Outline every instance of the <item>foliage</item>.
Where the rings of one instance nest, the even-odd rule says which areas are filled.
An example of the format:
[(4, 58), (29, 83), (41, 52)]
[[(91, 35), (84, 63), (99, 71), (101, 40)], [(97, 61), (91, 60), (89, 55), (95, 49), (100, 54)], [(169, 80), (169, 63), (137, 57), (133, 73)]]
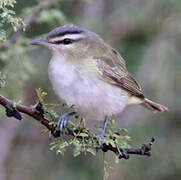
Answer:
[(16, 31), (21, 27), (23, 27), (24, 31), (25, 29), (25, 24), (23, 22), (22, 18), (16, 17), (16, 14), (14, 10), (11, 9), (14, 8), (15, 3), (16, 5), (16, 0), (1, 0), (0, 3), (0, 19), (1, 17), (0, 26), (1, 30), (0, 31), (0, 42), (2, 41), (6, 41), (7, 39), (7, 34), (4, 28), (5, 24), (10, 24), (14, 31)]
[(34, 72), (34, 68), (32, 64), (30, 63), (28, 54), (24, 45), (18, 44), (15, 45), (17, 46), (12, 46), (0, 53), (0, 64), (2, 64), (3, 65), (1, 71), (6, 77), (6, 86), (2, 90), (5, 96), (7, 93), (9, 96), (14, 98), (15, 97), (21, 96), (21, 90), (24, 85), (24, 81), (25, 83), (29, 78), (31, 73), (32, 74)]
[[(97, 135), (98, 133), (93, 132), (88, 128), (86, 126), (85, 119), (81, 118), (80, 123), (73, 123), (72, 121), (68, 121), (66, 128), (65, 127), (62, 133), (62, 137), (54, 138), (50, 144), (50, 150), (54, 150), (57, 154), (65, 155), (64, 154), (69, 146), (74, 146), (73, 153), (74, 158), (82, 153), (87, 154), (87, 153), (91, 153), (92, 155), (96, 155), (96, 149), (97, 151), (100, 147), (100, 139)], [(107, 126), (107, 131), (104, 136), (103, 143), (104, 143), (118, 149), (119, 154), (118, 155), (122, 153), (119, 150), (121, 148), (130, 148), (129, 142), (131, 141), (131, 137), (127, 135), (127, 130), (123, 128), (121, 128), (117, 129), (115, 125), (115, 120), (109, 120)], [(45, 92), (40, 88), (36, 90), (39, 102), (43, 105), (43, 110), (44, 114), (49, 120), (51, 125), (57, 127), (57, 122), (62, 114), (57, 113), (54, 109), (58, 105), (56, 104), (51, 104), (51, 109), (49, 104), (44, 104), (45, 96), (48, 94)], [(70, 131), (75, 133), (75, 136), (69, 137), (67, 140), (67, 135)], [(64, 104), (60, 105), (64, 107), (65, 107), (70, 111), (72, 108), (72, 106), (68, 106)], [(77, 118), (76, 114), (73, 118), (75, 122)], [(102, 130), (100, 127), (100, 131)]]
[[(74, 147), (73, 152), (73, 156), (75, 157), (83, 153), (86, 155), (87, 153), (91, 153), (92, 155), (96, 155), (96, 149), (98, 150), (100, 147), (100, 140), (96, 133), (92, 132), (89, 128), (83, 126), (84, 123), (76, 124), (71, 121), (69, 121), (67, 126), (63, 133), (63, 135), (59, 138), (55, 138), (50, 144), (50, 149), (56, 151), (56, 154), (60, 154), (64, 155), (64, 154), (69, 146), (73, 146)], [(118, 149), (122, 148), (126, 148), (130, 147), (129, 143), (131, 139), (128, 135), (121, 135), (119, 134), (123, 132), (118, 132), (118, 131), (115, 127), (113, 119), (109, 121), (109, 126), (107, 127), (108, 131), (105, 134), (105, 136), (102, 142), (108, 145), (111, 144), (113, 148), (114, 147)], [(66, 131), (69, 132), (69, 131), (73, 131), (77, 132), (75, 136), (75, 137), (67, 139), (66, 135)], [(52, 113), (51, 111), (51, 115), (52, 117)]]
[[(20, 96), (22, 87), (24, 86), (24, 82), (28, 80), (31, 73), (35, 71), (33, 69), (32, 63), (30, 63), (28, 54), (26, 53), (30, 50), (25, 46), (26, 38), (24, 38), (24, 41), (21, 41), (15, 45), (11, 44), (11, 45), (5, 48), (3, 48), (3, 43), (0, 47), (3, 51), (1, 51), (0, 56), (0, 70), (6, 77), (6, 84), (7, 86), (2, 89), (2, 92), (14, 98)], [(25, 29), (25, 25), (20, 17), (17, 17), (15, 11), (13, 10), (14, 6), (15, 8), (16, 0), (1, 0), (0, 3), (0, 19), (1, 17), (0, 26), (1, 28), (0, 41), (6, 41), (8, 35), (11, 30), (16, 31), (21, 27), (24, 31)], [(6, 26), (10, 23), (11, 27)]]
[(47, 94), (48, 93), (44, 92), (41, 88), (37, 88), (39, 89), (36, 89), (36, 92), (38, 97), (38, 101), (42, 104), (43, 104), (45, 98)]

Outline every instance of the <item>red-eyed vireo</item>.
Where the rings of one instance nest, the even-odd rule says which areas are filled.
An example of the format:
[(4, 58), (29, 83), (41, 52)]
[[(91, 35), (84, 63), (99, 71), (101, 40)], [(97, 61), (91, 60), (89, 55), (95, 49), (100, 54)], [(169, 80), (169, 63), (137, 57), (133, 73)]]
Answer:
[[(75, 105), (76, 112), (83, 117), (89, 117), (99, 120), (106, 119), (114, 114), (120, 113), (127, 106), (131, 104), (140, 104), (154, 112), (162, 112), (168, 109), (164, 106), (153, 102), (144, 96), (140, 86), (127, 70), (126, 67), (125, 62), (118, 52), (106, 43), (96, 34), (83, 28), (72, 25), (66, 25), (55, 28), (45, 38), (31, 41), (31, 44), (43, 46), (51, 50), (52, 54), (52, 57), (49, 64), (49, 76), (55, 92), (58, 96), (61, 99), (67, 103)], [(60, 128), (66, 125), (67, 115), (60, 118)]]

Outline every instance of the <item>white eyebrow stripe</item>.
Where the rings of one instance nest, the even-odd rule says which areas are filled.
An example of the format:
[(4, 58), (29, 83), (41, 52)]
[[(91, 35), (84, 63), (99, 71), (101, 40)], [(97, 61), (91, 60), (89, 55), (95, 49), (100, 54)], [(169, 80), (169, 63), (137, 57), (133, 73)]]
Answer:
[(55, 37), (49, 40), (49, 42), (52, 42), (61, 41), (67, 38), (75, 40), (83, 38), (83, 35), (79, 34), (69, 34), (59, 37)]

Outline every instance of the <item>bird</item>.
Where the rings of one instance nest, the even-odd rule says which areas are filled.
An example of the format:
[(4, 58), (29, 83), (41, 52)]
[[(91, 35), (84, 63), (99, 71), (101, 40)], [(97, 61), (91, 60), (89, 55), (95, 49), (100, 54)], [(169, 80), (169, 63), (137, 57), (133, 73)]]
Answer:
[(77, 113), (82, 117), (104, 121), (104, 126), (102, 131), (98, 136), (103, 139), (106, 128), (108, 119), (114, 115), (122, 112), (125, 107), (132, 104), (139, 104), (155, 113), (156, 112), (162, 112), (168, 110), (168, 108), (160, 104), (154, 102), (145, 97), (145, 96), (140, 85), (127, 70), (125, 61), (117, 51), (109, 45), (97, 34), (82, 27), (74, 25), (65, 25), (57, 27), (48, 33), (48, 35), (44, 38), (32, 40), (30, 44), (35, 45), (43, 46), (51, 50), (52, 56), (48, 68), (49, 78), (52, 84), (54, 90), (59, 99), (69, 105), (74, 105), (75, 111), (62, 115), (59, 120), (58, 125), (61, 131), (66, 125), (69, 117)]

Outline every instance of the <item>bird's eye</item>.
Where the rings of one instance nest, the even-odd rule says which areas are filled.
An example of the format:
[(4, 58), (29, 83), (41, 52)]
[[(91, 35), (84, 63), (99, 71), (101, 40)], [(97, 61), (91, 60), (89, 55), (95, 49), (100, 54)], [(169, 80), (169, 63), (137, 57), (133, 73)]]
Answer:
[(57, 45), (60, 44), (68, 45), (73, 43), (75, 41), (72, 39), (66, 38), (62, 40), (51, 41), (53, 42), (50, 41), (50, 43), (57, 44)]
[(67, 45), (72, 43), (74, 41), (72, 39), (66, 38), (61, 42), (65, 45)]

